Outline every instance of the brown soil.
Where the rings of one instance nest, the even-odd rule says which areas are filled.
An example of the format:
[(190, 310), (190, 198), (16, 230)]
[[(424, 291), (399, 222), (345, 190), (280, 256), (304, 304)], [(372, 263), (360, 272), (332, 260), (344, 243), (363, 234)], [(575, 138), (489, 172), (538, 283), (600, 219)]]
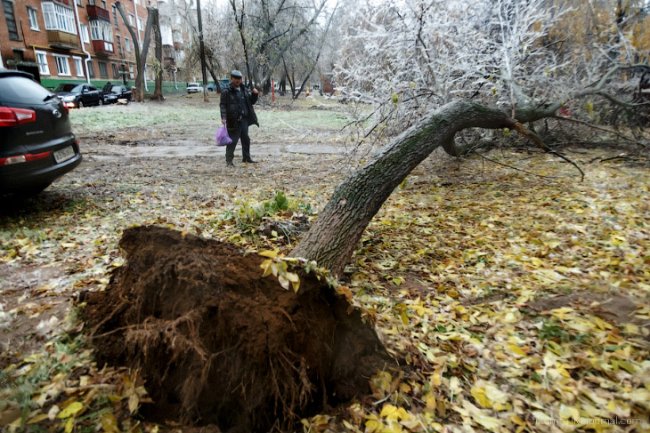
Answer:
[(243, 255), (234, 246), (181, 233), (160, 227), (149, 226), (126, 229), (120, 243), (128, 263), (115, 271), (106, 290), (87, 294), (83, 299), (87, 303), (83, 315), (93, 339), (100, 362), (128, 366), (140, 370), (155, 405), (144, 413), (157, 421), (172, 421), (193, 425), (217, 425), (222, 431), (257, 432), (289, 428), (302, 417), (322, 410), (325, 406), (369, 393), (368, 378), (376, 371), (391, 362), (371, 326), (364, 322), (360, 314), (330, 288), (309, 275), (302, 275), (299, 294), (283, 289), (273, 276), (262, 278), (260, 266), (262, 259), (259, 255)]

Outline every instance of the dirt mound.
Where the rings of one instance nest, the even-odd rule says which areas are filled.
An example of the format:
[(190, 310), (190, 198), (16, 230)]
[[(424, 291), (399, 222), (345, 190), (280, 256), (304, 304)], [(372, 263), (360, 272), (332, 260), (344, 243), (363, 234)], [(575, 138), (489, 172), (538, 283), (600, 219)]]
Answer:
[(302, 275), (299, 294), (282, 289), (274, 277), (262, 277), (260, 266), (262, 258), (256, 255), (243, 256), (234, 246), (179, 233), (165, 228), (149, 226), (127, 229), (120, 242), (128, 263), (115, 271), (106, 290), (87, 294), (83, 315), (94, 342), (100, 362), (140, 369), (155, 405), (151, 412), (157, 421), (170, 420), (193, 425), (217, 424), (223, 431), (244, 432), (261, 432), (276, 428), (289, 428), (301, 417), (320, 410), (325, 406), (369, 393), (368, 377), (391, 362), (372, 328), (363, 322), (360, 314), (330, 288), (308, 275)]

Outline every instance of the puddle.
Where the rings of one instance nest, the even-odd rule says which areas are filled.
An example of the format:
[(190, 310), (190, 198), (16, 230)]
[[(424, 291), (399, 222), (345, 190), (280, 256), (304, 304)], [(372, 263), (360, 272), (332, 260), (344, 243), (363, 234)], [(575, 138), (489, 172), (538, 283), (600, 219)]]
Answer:
[[(99, 146), (87, 149), (86, 154), (91, 160), (101, 160), (125, 158), (172, 158), (195, 157), (223, 157), (226, 148), (213, 145), (195, 144), (153, 145), (149, 144), (142, 146)], [(267, 144), (258, 144), (252, 143), (251, 148), (256, 155), (279, 155), (286, 153), (312, 155), (335, 154), (345, 154), (347, 151), (345, 147), (319, 144), (295, 144), (289, 145)], [(242, 146), (238, 145), (238, 149)]]

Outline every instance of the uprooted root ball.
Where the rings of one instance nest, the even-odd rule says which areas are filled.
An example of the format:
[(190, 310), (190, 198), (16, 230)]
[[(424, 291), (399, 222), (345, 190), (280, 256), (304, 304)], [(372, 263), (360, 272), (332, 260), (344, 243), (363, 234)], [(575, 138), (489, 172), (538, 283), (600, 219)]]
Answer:
[(83, 315), (97, 351), (99, 362), (137, 368), (144, 378), (147, 390), (155, 403), (152, 412), (158, 421), (170, 420), (195, 425), (217, 424), (224, 431), (261, 432), (276, 428), (288, 428), (300, 418), (322, 409), (323, 405), (344, 401), (369, 392), (368, 377), (391, 362), (371, 326), (362, 321), (361, 315), (325, 284), (307, 275), (302, 275), (300, 292), (284, 290), (273, 276), (263, 278), (260, 266), (262, 258), (255, 254), (244, 255), (234, 246), (181, 233), (160, 227), (149, 226), (127, 229), (120, 242), (128, 263), (115, 271), (106, 290), (88, 294)]

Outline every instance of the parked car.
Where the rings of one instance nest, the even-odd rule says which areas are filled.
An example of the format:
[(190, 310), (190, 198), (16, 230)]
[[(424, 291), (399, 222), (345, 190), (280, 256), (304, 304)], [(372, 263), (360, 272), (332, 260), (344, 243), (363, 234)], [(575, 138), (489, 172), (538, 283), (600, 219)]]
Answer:
[(105, 106), (106, 105), (117, 103), (118, 99), (117, 95), (110, 92), (103, 92), (102, 90), (102, 102)]
[(219, 83), (220, 89), (217, 89), (217, 83), (212, 82), (207, 85), (206, 88), (209, 91), (215, 91), (226, 88), (230, 85), (230, 80), (226, 79), (221, 79), (223, 80), (219, 80)]
[(105, 88), (103, 92), (103, 104), (110, 104), (118, 102), (119, 100), (123, 100), (123, 103), (129, 103), (132, 99), (132, 91), (127, 87), (123, 85), (112, 85), (109, 90)]
[(30, 74), (20, 71), (0, 69), (0, 194), (33, 195), (43, 190), (57, 178), (74, 169), (82, 160), (77, 140), (71, 129), (68, 108), (57, 96), (37, 83)]
[(55, 93), (60, 97), (68, 108), (80, 108), (86, 106), (95, 106), (103, 104), (103, 101), (101, 91), (87, 84), (82, 84), (69, 83), (65, 84), (61, 84), (55, 89)]
[(192, 93), (196, 93), (203, 92), (203, 87), (198, 83), (188, 83), (186, 89), (188, 94)]
[(132, 99), (132, 91), (127, 86), (121, 85), (114, 85), (111, 90), (111, 93), (116, 94), (118, 99), (125, 99), (129, 103)]

